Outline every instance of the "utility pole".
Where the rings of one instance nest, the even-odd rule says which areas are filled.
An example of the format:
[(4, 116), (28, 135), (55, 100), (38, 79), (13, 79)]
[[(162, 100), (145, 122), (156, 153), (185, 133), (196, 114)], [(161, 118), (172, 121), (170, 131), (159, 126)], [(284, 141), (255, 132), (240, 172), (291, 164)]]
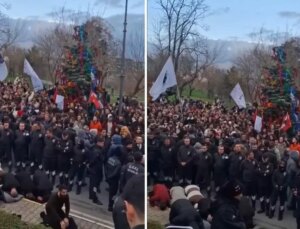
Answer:
[(121, 67), (120, 85), (119, 103), (119, 108), (118, 112), (119, 116), (122, 114), (123, 100), (124, 81), (125, 75), (125, 57), (126, 39), (126, 35), (127, 29), (126, 31), (127, 23), (127, 16), (128, 0), (125, 0), (125, 10), (124, 21), (123, 38), (122, 52)]

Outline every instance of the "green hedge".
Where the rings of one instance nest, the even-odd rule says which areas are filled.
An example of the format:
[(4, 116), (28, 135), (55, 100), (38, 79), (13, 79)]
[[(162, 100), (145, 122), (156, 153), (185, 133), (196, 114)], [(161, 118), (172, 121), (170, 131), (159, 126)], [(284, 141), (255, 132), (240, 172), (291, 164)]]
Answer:
[(15, 215), (12, 215), (2, 211), (0, 211), (0, 228), (3, 229), (46, 229), (46, 227), (42, 225), (32, 225), (22, 222), (20, 218)]

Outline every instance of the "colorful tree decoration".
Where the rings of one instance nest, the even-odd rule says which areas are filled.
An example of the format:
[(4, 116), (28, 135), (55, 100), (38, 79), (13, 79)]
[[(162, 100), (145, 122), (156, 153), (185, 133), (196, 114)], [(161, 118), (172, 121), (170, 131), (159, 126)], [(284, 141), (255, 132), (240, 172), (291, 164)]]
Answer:
[(72, 37), (74, 43), (64, 46), (64, 55), (60, 65), (56, 70), (56, 77), (60, 92), (68, 99), (69, 98), (72, 102), (76, 96), (76, 100), (82, 100), (84, 96), (88, 97), (91, 90), (95, 91), (99, 97), (102, 97), (98, 94), (103, 91), (101, 77), (104, 66), (101, 61), (104, 57), (107, 47), (107, 43), (98, 41), (105, 41), (111, 38), (109, 33), (103, 27), (104, 27), (99, 19), (93, 19), (80, 26), (75, 26)]
[(294, 130), (300, 130), (297, 124), (296, 126), (298, 116), (300, 115), (297, 112), (297, 107), (299, 107), (299, 92), (296, 87), (295, 80), (295, 75), (296, 71), (288, 66), (286, 62), (286, 52), (282, 46), (278, 47), (273, 47), (273, 54), (274, 64), (272, 67), (264, 69), (262, 79), (262, 83), (260, 89), (260, 107), (262, 111), (264, 121), (270, 124), (270, 122), (279, 124), (282, 123), (283, 118), (288, 113), (293, 123)]

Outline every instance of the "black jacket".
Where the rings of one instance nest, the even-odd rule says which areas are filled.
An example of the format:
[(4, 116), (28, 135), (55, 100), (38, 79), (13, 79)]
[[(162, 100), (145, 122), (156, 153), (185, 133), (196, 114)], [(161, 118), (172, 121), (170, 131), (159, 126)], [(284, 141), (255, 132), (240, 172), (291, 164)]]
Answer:
[(102, 148), (96, 145), (93, 148), (88, 156), (89, 172), (92, 174), (99, 174), (102, 178), (103, 172), (104, 159), (105, 155)]
[(271, 186), (272, 176), (272, 175), (274, 171), (273, 166), (274, 165), (268, 162), (266, 163), (260, 162), (258, 168), (258, 183), (260, 187)]
[(241, 164), (240, 170), (241, 174), (242, 181), (246, 183), (251, 182), (252, 182), (256, 181), (257, 177), (258, 168), (258, 164), (256, 160), (249, 160), (245, 159)]
[(237, 200), (221, 199), (220, 199), (216, 205), (217, 205), (215, 210), (214, 208), (213, 218), (211, 226), (211, 229), (246, 229), (246, 226), (241, 217), (239, 211), (239, 203)]
[(58, 155), (59, 159), (66, 160), (70, 160), (74, 153), (74, 149), (73, 142), (70, 140), (60, 140), (60, 148), (58, 152)]
[(194, 161), (196, 170), (196, 175), (195, 180), (196, 184), (200, 185), (201, 187), (204, 186), (210, 186), (211, 176), (213, 162), (211, 154), (207, 151), (207, 152), (198, 153), (195, 157)]
[(167, 146), (163, 145), (161, 148), (160, 159), (160, 168), (163, 169), (167, 169), (175, 167), (175, 162), (176, 164), (175, 158), (176, 160), (175, 153), (174, 149), (172, 145)]
[(7, 173), (2, 177), (2, 181), (3, 187), (2, 185), (2, 190), (6, 192), (10, 192), (12, 188), (17, 188), (15, 189), (19, 190), (20, 185), (18, 181), (13, 174), (9, 173)]
[(30, 149), (30, 153), (35, 155), (44, 153), (43, 152), (44, 144), (44, 136), (41, 131), (32, 131), (30, 137), (31, 135)]
[(222, 186), (228, 179), (228, 172), (229, 160), (229, 156), (226, 154), (221, 155), (217, 153), (214, 156), (213, 175), (213, 176), (216, 186)]
[(28, 148), (30, 140), (30, 134), (26, 130), (24, 131), (17, 130), (15, 133), (14, 148), (16, 154), (20, 154), (27, 155), (28, 151)]
[(181, 226), (190, 226), (194, 229), (204, 229), (204, 227), (202, 219), (200, 215), (197, 211), (187, 199), (178, 199), (172, 204), (170, 213), (169, 218), (169, 220), (172, 225)]
[(135, 163), (128, 163), (128, 164), (123, 166), (121, 170), (120, 185), (120, 192), (122, 192), (122, 191), (125, 186), (127, 182), (131, 177), (135, 175), (144, 174), (144, 166), (142, 164), (134, 162)]
[(121, 168), (121, 163), (118, 157), (117, 156), (113, 156), (113, 157), (108, 158), (108, 160), (105, 166), (106, 175), (106, 179), (108, 182), (113, 181), (118, 182), (120, 178)]
[(235, 179), (241, 179), (240, 168), (240, 166), (244, 158), (241, 154), (238, 154), (234, 152), (229, 155), (229, 178), (234, 180)]
[(47, 158), (53, 158), (57, 157), (58, 152), (60, 149), (60, 144), (58, 139), (54, 137), (50, 139), (51, 138), (45, 137), (45, 148), (44, 146), (43, 156)]
[(124, 199), (123, 201), (122, 197), (118, 197), (114, 205), (112, 216), (113, 216), (114, 228), (117, 229), (130, 229), (126, 216), (126, 214), (124, 214), (125, 208)]
[(288, 185), (288, 179), (287, 172), (285, 171), (283, 172), (278, 169), (273, 173), (272, 180), (272, 184), (274, 189), (277, 190), (281, 191), (282, 190), (286, 190), (286, 189)]
[(187, 145), (182, 145), (179, 149), (177, 155), (177, 160), (180, 165), (181, 162), (185, 162), (187, 163), (191, 162), (194, 157), (196, 153), (195, 149), (191, 145), (185, 146)]
[(34, 184), (30, 176), (29, 172), (25, 171), (19, 171), (15, 176), (15, 177), (19, 183), (20, 184), (19, 189), (20, 193), (25, 194), (29, 193), (33, 193), (34, 189)]
[(13, 149), (14, 139), (14, 134), (12, 130), (8, 129), (2, 129), (0, 133), (0, 143), (1, 141), (0, 147), (3, 151), (1, 152), (8, 154), (6, 153), (11, 153), (12, 147)]
[(35, 190), (38, 191), (51, 191), (53, 189), (52, 184), (49, 179), (48, 175), (43, 171), (39, 170), (37, 170), (34, 175), (33, 178), (33, 182), (35, 186)]

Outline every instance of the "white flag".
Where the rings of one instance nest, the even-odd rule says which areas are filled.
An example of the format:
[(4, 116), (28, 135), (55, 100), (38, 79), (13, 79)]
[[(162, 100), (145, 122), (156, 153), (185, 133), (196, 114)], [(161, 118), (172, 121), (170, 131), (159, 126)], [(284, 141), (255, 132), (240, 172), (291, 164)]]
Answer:
[(256, 115), (255, 121), (254, 128), (258, 133), (261, 132), (262, 126), (262, 117)]
[(1, 56), (2, 61), (1, 59), (0, 64), (0, 81), (3, 81), (7, 78), (8, 74), (8, 70), (5, 62)]
[(238, 106), (240, 108), (246, 108), (246, 104), (244, 94), (238, 82), (232, 91), (231, 91), (230, 95)]
[(55, 100), (55, 104), (56, 103), (58, 108), (61, 110), (65, 109), (64, 108), (64, 96), (58, 95), (57, 95)]
[(174, 86), (177, 85), (177, 82), (174, 67), (171, 56), (170, 56), (163, 67), (155, 82), (152, 86), (149, 92), (153, 99), (154, 102), (162, 93), (163, 93), (169, 88)]
[(36, 92), (43, 89), (43, 84), (41, 80), (34, 70), (33, 69), (29, 62), (25, 59), (24, 62), (24, 73), (25, 73), (31, 77), (31, 81), (35, 92)]

